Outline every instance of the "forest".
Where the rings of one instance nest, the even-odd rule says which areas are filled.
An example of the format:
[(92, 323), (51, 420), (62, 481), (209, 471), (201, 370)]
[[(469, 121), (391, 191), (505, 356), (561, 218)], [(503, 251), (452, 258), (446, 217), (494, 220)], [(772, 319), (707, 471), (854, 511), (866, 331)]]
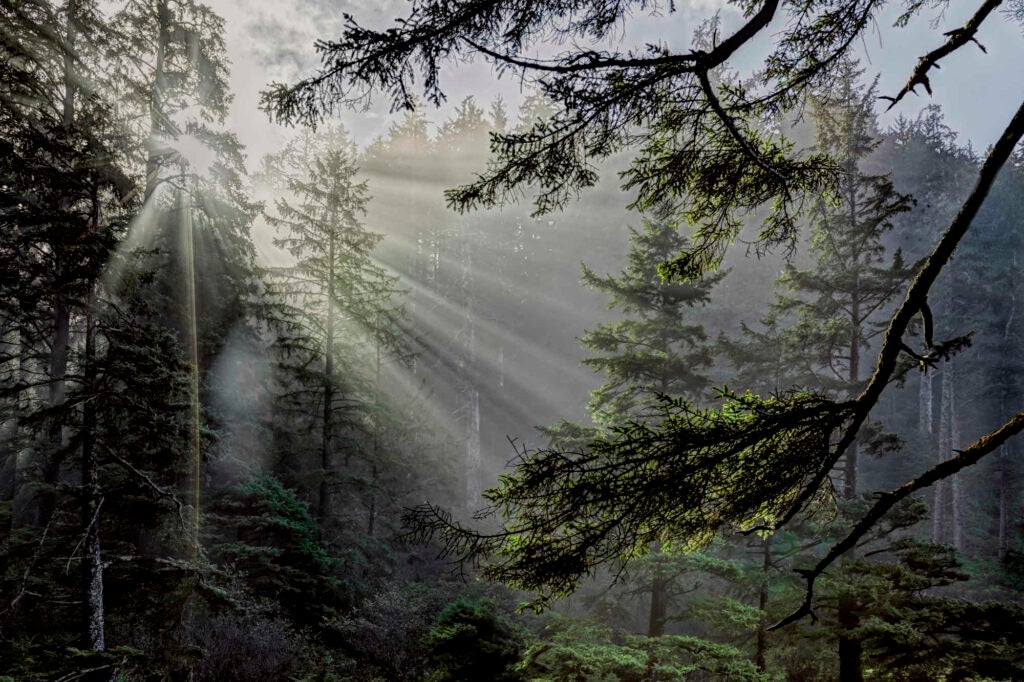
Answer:
[[(654, 0), (420, 0), (386, 5), (384, 24), (371, 3), (317, 2), (340, 28), (299, 46), (286, 31), (258, 34), (273, 49), (307, 51), (315, 66), (289, 81), (249, 83), (260, 102), (242, 109), (232, 81), (230, 2), (187, 0), (0, 0), (0, 681), (609, 682), (1011, 681), (1024, 679), (1024, 406), (1024, 103), (981, 140), (954, 128), (941, 100), (968, 86), (941, 76), (969, 53), (991, 67), (1008, 57), (985, 31), (1007, 25), (1022, 40), (1024, 1), (979, 0), (960, 7), (938, 0), (734, 0), (668, 3)], [(886, 81), (867, 44), (918, 27), (914, 58)], [(452, 97), (467, 66), (482, 66), (518, 94)], [(241, 117), (267, 127), (265, 149), (246, 149), (235, 126)], [(997, 82), (989, 72), (971, 75), (1002, 97), (1023, 98), (1019, 82)], [(367, 136), (345, 124), (384, 109), (384, 128)]]

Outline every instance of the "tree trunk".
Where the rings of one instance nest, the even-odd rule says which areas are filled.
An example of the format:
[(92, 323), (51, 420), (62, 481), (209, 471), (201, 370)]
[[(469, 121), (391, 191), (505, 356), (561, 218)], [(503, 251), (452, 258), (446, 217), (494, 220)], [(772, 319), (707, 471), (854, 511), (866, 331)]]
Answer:
[[(16, 529), (26, 527), (39, 527), (44, 523), (37, 493), (38, 487), (42, 481), (42, 472), (43, 466), (38, 439), (26, 437), (17, 440), (18, 452), (14, 466), (15, 487), (12, 508), (12, 527)], [(18, 379), (21, 384), (29, 386), (42, 371), (34, 355), (34, 341), (29, 334), (28, 325), (22, 324), (19, 330), (18, 369)], [(33, 388), (25, 388), (18, 393), (17, 415), (19, 420), (29, 415), (37, 408), (40, 401), (37, 390)]]
[(335, 254), (336, 245), (333, 232), (329, 240), (328, 253), (327, 313), (325, 341), (325, 369), (323, 385), (323, 399), (321, 459), (320, 463), (322, 474), (318, 504), (318, 519), (322, 536), (325, 532), (332, 505), (333, 467), (333, 411), (334, 389), (334, 358)]
[[(951, 450), (951, 436), (953, 412), (953, 379), (954, 371), (952, 363), (947, 363), (942, 372), (940, 409), (940, 419), (938, 431), (938, 461), (942, 462), (949, 458)], [(936, 484), (933, 495), (933, 515), (932, 542), (936, 544), (947, 544), (948, 535), (949, 499), (950, 495), (948, 480), (943, 479)]]
[[(157, 7), (158, 29), (157, 52), (155, 62), (153, 87), (150, 104), (150, 137), (155, 140), (164, 133), (163, 117), (164, 92), (166, 88), (165, 65), (165, 55), (170, 39), (170, 30), (171, 14), (166, 0), (159, 0)], [(146, 164), (146, 179), (144, 195), (144, 201), (148, 202), (158, 184), (158, 175), (160, 168), (161, 153), (155, 145), (148, 145)]]
[[(371, 477), (369, 489), (369, 503), (367, 537), (374, 537), (377, 507), (378, 464), (380, 449), (380, 421), (379, 417), (382, 406), (379, 402), (375, 407), (373, 423)], [(381, 391), (381, 377), (382, 355), (380, 318), (382, 314), (378, 310), (375, 316), (375, 385), (378, 401), (380, 401)]]
[(461, 286), (466, 300), (464, 347), (465, 365), (463, 371), (463, 378), (466, 406), (466, 503), (468, 507), (476, 507), (482, 495), (481, 452), (481, 427), (480, 400), (476, 362), (476, 305), (473, 278), (472, 246), (466, 236)]
[(102, 652), (105, 648), (104, 626), (103, 569), (100, 539), (100, 513), (101, 501), (97, 465), (94, 449), (96, 410), (93, 394), (96, 389), (95, 361), (95, 338), (92, 308), (94, 294), (90, 291), (86, 312), (86, 329), (84, 370), (86, 397), (83, 407), (81, 434), (82, 521), (84, 541), (82, 578), (83, 582), (84, 630), (83, 635), (84, 647), (89, 650)]
[[(4, 416), (0, 423), (0, 501), (4, 506), (11, 505), (12, 513), (2, 514), (3, 524), (0, 534), (0, 541), (10, 547), (13, 516), (13, 507), (17, 486), (17, 470), (19, 426), (18, 422), (19, 414), (17, 396), (13, 399), (5, 398), (1, 404)], [(0, 352), (2, 359), (0, 366), (0, 385), (12, 386), (19, 380), (17, 330), (16, 326), (5, 321), (0, 322)], [(0, 579), (7, 575), (11, 557), (9, 551), (0, 553)]]
[[(964, 528), (966, 503), (964, 490), (965, 482), (963, 472), (958, 472), (951, 477), (952, 501), (952, 543), (959, 553), (965, 550), (966, 537)], [(951, 391), (950, 407), (951, 411), (950, 422), (950, 457), (952, 452), (958, 450), (962, 447), (961, 428), (960, 420), (956, 410), (955, 396)]]
[[(64, 259), (59, 248), (54, 248), (56, 287), (52, 317), (53, 329), (48, 362), (48, 390), (47, 403), (50, 408), (57, 408), (64, 403), (66, 395), (66, 380), (70, 340), (70, 325), (71, 309), (65, 290), (67, 285)], [(63, 421), (59, 415), (54, 415), (47, 426), (43, 457), (43, 481), (48, 487), (40, 498), (42, 520), (48, 519), (56, 505), (56, 496), (52, 491), (60, 481), (60, 474), (63, 456)], [(75, 111), (76, 78), (74, 67), (74, 56), (77, 33), (77, 0), (68, 0), (65, 28), (64, 53), (64, 83), (65, 87), (62, 117), (65, 132), (70, 133), (74, 125)], [(74, 197), (66, 195), (61, 198), (60, 204), (62, 211), (69, 212), (74, 203)]]
[[(1000, 446), (998, 459), (999, 477), (997, 548), (999, 562), (1005, 562), (1009, 552), (1009, 532), (1010, 496), (1014, 494), (1011, 490), (1011, 450), (1009, 444)], [(1004, 357), (1013, 357), (1016, 353), (1015, 345), (1014, 322), (1016, 317), (1017, 285), (1015, 280), (1010, 287), (1009, 312), (1003, 331), (1002, 346)], [(1001, 395), (1000, 418), (1007, 419), (1007, 407), (1013, 373), (1004, 370)], [(1017, 252), (1012, 253), (1012, 272), (1017, 273)]]
[[(847, 586), (840, 591), (838, 603), (838, 618), (840, 630), (838, 646), (840, 682), (863, 682), (862, 662), (862, 646), (860, 640), (850, 633), (859, 626), (859, 605), (855, 594)], [(849, 355), (848, 378), (851, 396), (857, 392), (859, 385), (860, 345), (863, 332), (858, 295), (855, 284), (851, 308), (851, 328), (848, 351)], [(857, 499), (857, 474), (859, 446), (856, 441), (847, 449), (843, 471), (843, 482), (842, 497), (848, 504)], [(842, 562), (845, 568), (854, 560), (855, 556), (852, 550), (844, 556)], [(854, 199), (850, 198), (852, 208)]]
[(761, 613), (757, 632), (755, 658), (757, 669), (760, 673), (765, 673), (767, 669), (766, 657), (768, 646), (768, 636), (767, 609), (769, 598), (769, 574), (771, 566), (771, 535), (764, 538), (762, 573), (762, 578), (759, 593), (759, 609)]
[(652, 572), (651, 587), (651, 598), (648, 627), (648, 637), (657, 637), (665, 634), (665, 626), (667, 621), (669, 590), (671, 583), (671, 576), (666, 574), (659, 561), (655, 560), (655, 565)]
[(376, 490), (378, 474), (378, 470), (376, 462), (374, 462), (371, 469), (370, 497), (369, 504), (367, 536), (373, 538), (375, 531), (375, 522), (377, 513)]
[[(842, 634), (839, 639), (839, 682), (860, 682), (864, 679), (861, 661), (862, 653), (862, 646), (859, 640)], [(844, 633), (855, 628), (859, 625), (858, 608), (855, 598), (849, 591), (844, 591), (840, 594), (838, 608), (839, 626)]]

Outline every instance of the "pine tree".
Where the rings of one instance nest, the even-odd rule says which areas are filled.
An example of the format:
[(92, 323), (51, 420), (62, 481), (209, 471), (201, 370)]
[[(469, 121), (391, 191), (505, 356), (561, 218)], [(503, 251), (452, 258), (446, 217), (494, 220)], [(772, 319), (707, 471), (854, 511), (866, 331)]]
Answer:
[[(658, 271), (659, 266), (685, 246), (686, 238), (679, 233), (680, 225), (668, 207), (664, 206), (643, 219), (643, 230), (630, 229), (630, 248), (627, 267), (618, 275), (599, 275), (584, 264), (582, 283), (608, 295), (607, 307), (625, 315), (623, 320), (599, 325), (580, 338), (580, 345), (593, 354), (582, 363), (605, 377), (605, 384), (592, 391), (587, 408), (596, 428), (578, 425), (565, 421), (541, 431), (557, 446), (570, 449), (586, 448), (587, 442), (603, 429), (613, 429), (632, 419), (651, 415), (668, 396), (696, 398), (710, 383), (702, 372), (710, 366), (712, 360), (703, 325), (687, 321), (695, 307), (708, 303), (712, 288), (723, 276), (714, 275), (692, 283), (665, 282)], [(651, 602), (648, 627), (649, 636), (662, 636), (668, 617), (673, 581), (686, 568), (669, 558), (656, 555), (649, 560)]]
[(318, 404), (319, 460), (317, 518), (324, 533), (335, 511), (331, 496), (341, 483), (336, 454), (343, 430), (373, 432), (371, 412), (375, 377), (359, 367), (372, 358), (367, 347), (389, 354), (404, 354), (404, 341), (398, 325), (403, 309), (393, 301), (397, 281), (372, 260), (371, 253), (382, 237), (365, 229), (361, 221), (369, 199), (366, 182), (358, 180), (354, 148), (345, 131), (334, 130), (313, 138), (311, 133), (291, 144), (300, 146), (305, 172), (285, 171), (286, 198), (279, 199), (271, 221), (282, 234), (276, 242), (297, 260), (292, 266), (273, 270), (273, 289), (281, 298), (277, 344), (285, 370), (291, 375), (285, 397), (303, 412)]

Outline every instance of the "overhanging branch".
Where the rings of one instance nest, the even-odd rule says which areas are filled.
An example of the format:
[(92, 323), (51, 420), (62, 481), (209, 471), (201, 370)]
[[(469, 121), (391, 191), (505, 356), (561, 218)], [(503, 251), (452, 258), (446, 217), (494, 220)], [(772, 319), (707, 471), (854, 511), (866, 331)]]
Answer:
[(835, 465), (854, 442), (871, 409), (876, 405), (896, 368), (898, 359), (904, 345), (903, 338), (912, 320), (927, 304), (928, 293), (976, 216), (1001, 168), (1009, 158), (1024, 134), (1024, 101), (989, 153), (979, 172), (976, 185), (916, 275), (899, 307), (887, 327), (872, 376), (864, 390), (856, 399), (852, 417), (835, 448), (833, 454), (776, 527), (784, 525), (805, 507)]
[(1010, 438), (1024, 430), (1024, 411), (1021, 411), (996, 430), (980, 438), (953, 457), (927, 470), (915, 479), (882, 494), (868, 512), (841, 541), (834, 545), (813, 569), (799, 571), (807, 581), (805, 600), (797, 610), (768, 629), (775, 630), (809, 615), (813, 617), (812, 606), (814, 585), (817, 578), (842, 555), (854, 547), (896, 504), (910, 495), (935, 483), (954, 475), (960, 471), (975, 464), (985, 456), (997, 450)]

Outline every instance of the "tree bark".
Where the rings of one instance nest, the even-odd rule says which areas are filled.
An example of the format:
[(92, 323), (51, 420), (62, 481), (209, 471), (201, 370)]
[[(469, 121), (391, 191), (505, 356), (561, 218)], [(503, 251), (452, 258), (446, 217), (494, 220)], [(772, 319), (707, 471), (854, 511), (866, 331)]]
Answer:
[(318, 504), (318, 520), (322, 535), (325, 531), (332, 505), (333, 467), (333, 411), (334, 389), (334, 358), (335, 256), (336, 246), (333, 230), (329, 239), (328, 254), (327, 312), (325, 342), (325, 369), (323, 385), (323, 398), (321, 456), (320, 466), (322, 470)]
[[(941, 393), (938, 446), (938, 462), (942, 463), (948, 459), (952, 450), (951, 435), (953, 412), (954, 369), (950, 362), (943, 369), (941, 380)], [(950, 486), (948, 480), (939, 480), (935, 487), (933, 497), (933, 512), (932, 543), (937, 544), (946, 544), (948, 539)]]
[(771, 566), (771, 535), (764, 538), (762, 573), (762, 578), (759, 593), (759, 600), (758, 604), (761, 614), (757, 632), (756, 642), (755, 661), (758, 672), (765, 673), (767, 669), (768, 634), (767, 625), (767, 609), (769, 598), (769, 583), (768, 578)]
[(105, 623), (103, 585), (103, 567), (100, 538), (100, 510), (102, 502), (94, 446), (95, 439), (96, 413), (95, 401), (92, 395), (96, 388), (95, 365), (95, 335), (92, 309), (94, 296), (90, 289), (88, 305), (86, 311), (86, 328), (84, 368), (85, 385), (87, 394), (83, 407), (81, 434), (82, 519), (84, 542), (82, 578), (83, 582), (84, 629), (83, 636), (85, 649), (104, 652), (105, 646)]

